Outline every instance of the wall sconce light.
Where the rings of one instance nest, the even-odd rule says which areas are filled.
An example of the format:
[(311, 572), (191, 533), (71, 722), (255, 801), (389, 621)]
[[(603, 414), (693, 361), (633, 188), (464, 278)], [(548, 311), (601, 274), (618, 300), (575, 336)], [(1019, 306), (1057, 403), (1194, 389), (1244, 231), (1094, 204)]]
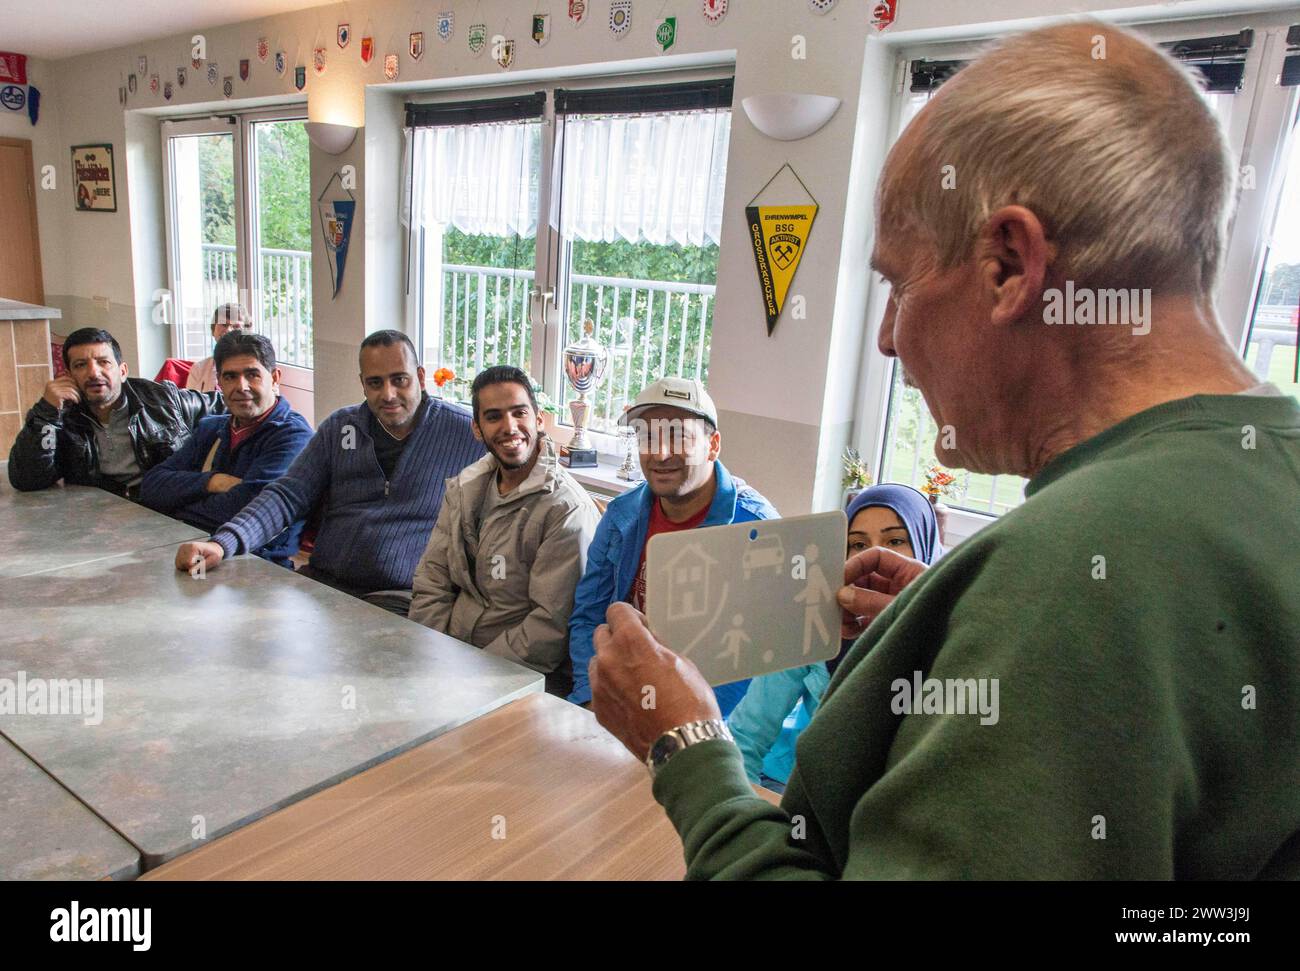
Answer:
[(812, 94), (773, 93), (751, 96), (743, 99), (742, 105), (750, 120), (759, 131), (770, 138), (786, 141), (802, 139), (821, 129), (834, 115), (841, 103), (841, 98)]
[(347, 150), (355, 139), (358, 128), (354, 126), (308, 121), (305, 125), (306, 132), (311, 143), (320, 150), (330, 155), (338, 155)]

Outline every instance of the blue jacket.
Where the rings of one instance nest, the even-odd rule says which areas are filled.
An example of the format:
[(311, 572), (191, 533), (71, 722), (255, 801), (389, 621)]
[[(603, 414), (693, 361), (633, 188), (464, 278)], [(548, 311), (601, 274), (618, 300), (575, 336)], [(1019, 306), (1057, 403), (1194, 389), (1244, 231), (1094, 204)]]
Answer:
[[(612, 604), (626, 599), (638, 570), (648, 528), (654, 497), (645, 482), (611, 501), (597, 528), (588, 552), (587, 567), (575, 593), (575, 602), (569, 628), (569, 647), (573, 667), (574, 689), (567, 699), (574, 704), (583, 704), (592, 700), (587, 668), (594, 653), (593, 637), (596, 627), (604, 623), (607, 608)], [(778, 512), (761, 494), (730, 474), (720, 461), (715, 461), (716, 493), (701, 527), (779, 518)], [(714, 689), (724, 718), (735, 706), (749, 685), (747, 680), (718, 686)]]
[(258, 549), (287, 526), (318, 511), (319, 525), (309, 565), (362, 592), (411, 588), (414, 570), (427, 544), (441, 506), (446, 480), (486, 454), (483, 445), (474, 438), (467, 409), (425, 395), (390, 481), (385, 478), (370, 433), (369, 407), (365, 402), (338, 410), (325, 419), (289, 469), (228, 522), (216, 529), (211, 537), (229, 556)]
[(752, 783), (759, 783), (761, 774), (786, 784), (795, 761), (795, 740), (817, 709), (831, 679), (825, 663), (821, 662), (772, 673), (752, 680), (749, 691), (726, 719), (743, 757), (746, 774)]
[[(230, 519), (269, 484), (285, 472), (310, 439), (313, 432), (305, 419), (281, 396), (257, 430), (232, 454), (230, 450), (230, 415), (202, 418), (189, 440), (167, 460), (146, 472), (140, 487), (140, 502), (210, 532)], [(256, 551), (263, 558), (284, 564), (297, 552), (303, 523), (298, 519)], [(206, 485), (215, 472), (239, 477), (243, 482), (224, 493), (208, 493)], [(210, 472), (201, 471), (212, 445), (219, 441)]]

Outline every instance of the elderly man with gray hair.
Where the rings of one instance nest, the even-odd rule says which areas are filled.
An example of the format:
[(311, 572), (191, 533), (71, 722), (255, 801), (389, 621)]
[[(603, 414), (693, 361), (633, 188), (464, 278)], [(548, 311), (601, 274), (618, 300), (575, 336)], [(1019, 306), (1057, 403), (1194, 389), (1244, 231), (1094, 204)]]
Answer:
[[(658, 642), (632, 607), (615, 603), (597, 634), (590, 676), (596, 717), (654, 772), (654, 791), (682, 838), (691, 878), (1300, 878), (1300, 407), (1270, 386), (1259, 386), (1223, 335), (1212, 303), (1233, 199), (1234, 164), (1211, 112), (1181, 67), (1130, 33), (1094, 22), (1071, 22), (1011, 38), (963, 70), (933, 98), (891, 151), (878, 189), (874, 265), (892, 288), (877, 346), (903, 365), (941, 427), (936, 453), (948, 465), (1029, 477), (1026, 502), (928, 568), (882, 549), (851, 559), (840, 595), (846, 637), (861, 632), (797, 747), (797, 763), (779, 808), (755, 796), (699, 672)], [(656, 686), (656, 707), (641, 707), (645, 684)]]

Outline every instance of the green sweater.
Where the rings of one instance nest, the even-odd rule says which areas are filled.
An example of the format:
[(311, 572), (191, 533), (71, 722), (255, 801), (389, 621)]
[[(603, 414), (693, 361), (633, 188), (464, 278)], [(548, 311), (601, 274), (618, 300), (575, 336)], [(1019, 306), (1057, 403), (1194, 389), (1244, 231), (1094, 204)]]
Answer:
[[(1029, 484), (1025, 503), (961, 545), (906, 589), (851, 649), (797, 746), (797, 763), (779, 809), (752, 795), (736, 746), (719, 740), (694, 746), (672, 759), (655, 780), (654, 791), (683, 839), (689, 878), (1150, 879), (1300, 878), (1300, 408), (1289, 397), (1194, 396), (1145, 410), (1057, 457)], [(997, 722), (977, 714), (898, 713), (914, 679), (998, 679)]]

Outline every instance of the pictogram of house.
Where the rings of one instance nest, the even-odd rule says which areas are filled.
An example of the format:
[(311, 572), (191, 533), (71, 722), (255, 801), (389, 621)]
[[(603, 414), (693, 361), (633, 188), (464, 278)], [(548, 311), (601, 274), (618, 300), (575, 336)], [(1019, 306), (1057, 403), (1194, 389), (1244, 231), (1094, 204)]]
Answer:
[(704, 616), (708, 612), (713, 568), (718, 562), (706, 554), (698, 544), (691, 544), (676, 553), (660, 570), (668, 575), (668, 619), (677, 620)]

